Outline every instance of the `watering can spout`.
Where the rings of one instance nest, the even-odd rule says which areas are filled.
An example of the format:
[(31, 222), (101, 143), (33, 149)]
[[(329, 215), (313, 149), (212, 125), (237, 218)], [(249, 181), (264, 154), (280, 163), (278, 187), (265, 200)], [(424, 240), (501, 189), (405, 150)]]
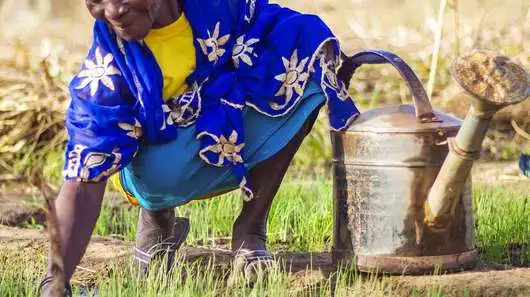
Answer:
[(489, 51), (475, 51), (457, 58), (453, 64), (451, 71), (454, 78), (465, 90), (473, 95), (470, 109), (463, 124), (456, 137), (449, 139), (449, 154), (444, 162), (424, 205), (424, 224), (433, 231), (445, 231), (453, 219), (459, 198), (464, 188), (468, 178), (474, 161), (479, 158), (482, 143), (493, 115), (502, 108), (528, 99), (530, 92), (530, 78), (528, 73), (521, 67), (508, 58)]

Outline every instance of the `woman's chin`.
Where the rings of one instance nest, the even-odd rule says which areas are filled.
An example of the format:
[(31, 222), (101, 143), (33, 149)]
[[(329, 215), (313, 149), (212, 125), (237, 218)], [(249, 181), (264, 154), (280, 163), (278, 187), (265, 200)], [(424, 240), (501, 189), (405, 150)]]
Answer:
[(114, 30), (119, 37), (128, 41), (140, 41), (144, 39), (147, 35), (149, 31), (147, 30), (137, 30), (139, 31), (134, 30), (130, 30), (119, 28), (115, 28)]

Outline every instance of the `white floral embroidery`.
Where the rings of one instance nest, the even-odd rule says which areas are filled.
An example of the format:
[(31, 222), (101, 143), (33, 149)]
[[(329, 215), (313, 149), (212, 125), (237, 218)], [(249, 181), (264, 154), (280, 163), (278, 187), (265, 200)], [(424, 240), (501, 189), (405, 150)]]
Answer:
[(118, 123), (118, 126), (123, 130), (127, 132), (127, 134), (126, 135), (133, 138), (138, 139), (143, 136), (143, 132), (142, 127), (140, 123), (136, 118), (135, 120), (135, 124), (133, 125), (123, 122)]
[(207, 32), (208, 34), (208, 39), (202, 39), (198, 38), (197, 40), (200, 46), (203, 53), (207, 56), (209, 61), (212, 62), (217, 63), (220, 57), (222, 57), (226, 51), (226, 50), (222, 48), (228, 41), (230, 38), (230, 34), (225, 35), (219, 38), (220, 32), (220, 21), (215, 26), (213, 34), (208, 30)]
[(336, 67), (337, 69), (335, 62), (332, 60), (327, 60), (325, 56), (321, 56), (320, 59), (320, 65), (323, 71), (324, 75), (327, 79), (329, 83), (332, 88), (337, 89), (339, 88), (339, 84), (338, 79), (336, 73)]
[(243, 158), (242, 160), (241, 152), (245, 145), (244, 143), (237, 145), (238, 133), (234, 130), (231, 134), (228, 139), (222, 134), (218, 140), (218, 143), (209, 147), (208, 147), (206, 151), (210, 151), (215, 153), (219, 153), (219, 160), (215, 166), (223, 166), (225, 158), (229, 161), (235, 164), (239, 163), (243, 163)]
[(166, 121), (168, 125), (173, 125), (177, 123), (182, 116), (182, 111), (179, 109), (171, 109), (167, 104), (163, 104), (162, 106), (163, 112), (169, 114), (167, 115), (167, 119)]
[(254, 48), (252, 46), (260, 41), (259, 39), (253, 38), (250, 39), (245, 42), (244, 39), (244, 35), (237, 39), (236, 44), (233, 49), (232, 53), (232, 57), (235, 67), (239, 68), (240, 64), (240, 60), (250, 66), (254, 66), (252, 61), (251, 56), (258, 57), (254, 52)]
[(351, 100), (353, 100), (349, 93), (348, 88), (347, 90), (346, 85), (344, 82), (340, 82), (341, 86), (337, 93), (338, 98), (342, 101)]
[(298, 54), (296, 49), (289, 60), (284, 57), (282, 57), (283, 62), (286, 72), (280, 75), (275, 76), (275, 79), (283, 83), (278, 91), (275, 96), (285, 95), (285, 103), (281, 105), (271, 101), (270, 105), (272, 109), (279, 110), (283, 108), (290, 103), (293, 98), (294, 92), (300, 96), (303, 95), (303, 89), (309, 77), (308, 73), (303, 71), (309, 59), (308, 57), (304, 59), (298, 63)]
[(256, 7), (256, 0), (246, 0), (246, 4), (248, 7), (247, 11), (244, 18), (249, 24), (251, 22), (254, 16)]
[(85, 69), (80, 72), (77, 77), (83, 79), (80, 83), (75, 89), (82, 89), (90, 84), (90, 92), (91, 96), (94, 96), (98, 90), (101, 83), (112, 91), (116, 90), (114, 84), (110, 76), (115, 75), (121, 75), (121, 72), (115, 67), (111, 63), (113, 62), (114, 58), (110, 52), (104, 58), (101, 53), (101, 49), (98, 47), (95, 51), (95, 62), (87, 59), (84, 63)]
[(342, 101), (350, 100), (351, 98), (344, 82), (338, 80), (337, 73), (338, 66), (338, 62), (332, 59), (328, 59), (324, 53), (320, 58), (320, 65), (322, 69), (323, 73), (323, 81), (326, 86), (336, 91), (338, 98)]
[[(119, 164), (121, 160), (122, 156), (116, 150), (110, 154), (98, 152), (92, 152), (87, 155), (83, 163), (83, 167), (81, 170), (80, 177), (82, 181), (100, 182), (104, 178), (110, 176), (119, 170)], [(97, 176), (90, 178), (90, 170), (104, 165), (107, 160), (112, 157), (114, 157), (114, 161), (112, 162), (111, 167), (106, 170), (102, 172)]]
[(202, 100), (200, 93), (201, 88), (196, 81), (189, 90), (178, 96), (170, 98), (166, 103), (162, 105), (163, 112), (166, 114), (166, 118), (160, 130), (162, 131), (166, 129), (168, 125), (176, 125), (179, 127), (187, 127), (192, 125), (198, 117), (200, 113)]
[(247, 186), (248, 182), (246, 178), (244, 176), (243, 179), (241, 181), (239, 186), (243, 193), (243, 197), (244, 201), (248, 202), (253, 200), (254, 198), (254, 194), (251, 189)]
[(223, 98), (222, 99), (221, 97), (220, 102), (224, 104), (232, 107), (233, 108), (241, 110), (244, 108), (244, 105), (240, 104), (237, 104), (229, 101)]
[(107, 158), (111, 156), (108, 154), (96, 152), (90, 152), (85, 159), (84, 163), (84, 167), (87, 168), (96, 168), (103, 165), (107, 159)]
[(81, 156), (83, 152), (87, 147), (82, 145), (75, 145), (73, 150), (70, 151), (68, 155), (67, 166), (63, 173), (63, 175), (67, 178), (77, 178), (78, 176), (78, 172), (81, 165)]
[(93, 169), (103, 165), (106, 162), (107, 158), (111, 156), (111, 155), (105, 153), (95, 152), (90, 152), (86, 157), (83, 163), (83, 168), (82, 168), (80, 176), (83, 181), (89, 181), (90, 179), (90, 169)]

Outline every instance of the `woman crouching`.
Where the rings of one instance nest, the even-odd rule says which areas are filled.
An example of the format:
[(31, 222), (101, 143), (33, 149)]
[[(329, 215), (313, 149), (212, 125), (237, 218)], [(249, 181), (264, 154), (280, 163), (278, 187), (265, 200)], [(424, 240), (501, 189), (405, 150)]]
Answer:
[[(81, 70), (70, 83), (71, 101), (66, 121), (69, 138), (65, 156), (64, 183), (56, 203), (67, 289), (65, 295), (69, 294), (69, 281), (88, 244), (100, 211), (107, 180), (111, 177), (131, 203), (141, 208), (133, 259), (146, 270), (153, 260), (169, 253), (169, 262), (186, 237), (189, 229), (188, 219), (175, 217), (174, 208), (194, 200), (209, 198), (237, 189), (242, 191), (244, 199), (242, 210), (233, 226), (232, 248), (238, 267), (248, 271), (275, 263), (266, 246), (266, 225), (269, 209), (289, 165), (305, 136), (309, 133), (322, 106), (327, 103), (331, 127), (337, 130), (345, 129), (358, 112), (343, 83), (337, 76), (341, 53), (338, 42), (328, 27), (316, 16), (302, 14), (262, 0), (232, 0), (210, 1), (184, 0), (86, 0), (87, 9), (95, 19), (93, 43)], [(41, 283), (41, 296), (50, 296), (51, 272)]]

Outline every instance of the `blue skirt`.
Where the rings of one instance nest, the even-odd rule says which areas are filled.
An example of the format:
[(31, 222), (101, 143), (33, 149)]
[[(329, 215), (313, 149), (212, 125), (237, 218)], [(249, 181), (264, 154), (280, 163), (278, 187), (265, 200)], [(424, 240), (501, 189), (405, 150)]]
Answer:
[[(195, 126), (179, 129), (177, 139), (166, 144), (158, 145), (144, 145), (133, 161), (119, 173), (119, 178), (121, 186), (128, 196), (132, 196), (138, 203), (142, 207), (149, 210), (158, 210), (174, 207), (185, 204), (193, 200), (199, 199), (238, 188), (238, 183), (230, 168), (218, 168), (207, 164), (198, 157), (199, 143), (196, 139)], [(325, 97), (317, 83), (310, 82), (305, 89), (304, 97), (290, 113), (282, 117), (273, 118), (261, 114), (253, 109), (246, 107), (243, 114), (246, 143), (243, 153), (246, 168), (250, 170), (258, 164), (270, 158), (286, 146), (302, 127), (310, 115), (322, 106), (325, 101)]]

